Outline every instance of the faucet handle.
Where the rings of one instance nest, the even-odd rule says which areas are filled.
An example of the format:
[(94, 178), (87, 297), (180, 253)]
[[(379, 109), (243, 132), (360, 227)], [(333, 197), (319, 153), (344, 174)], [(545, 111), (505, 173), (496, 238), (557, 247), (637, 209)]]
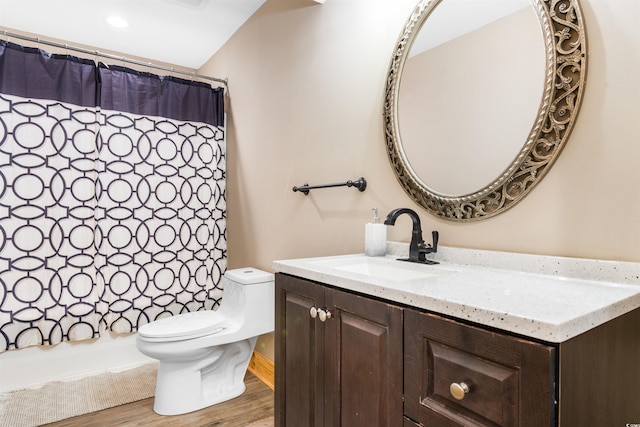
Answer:
[(435, 230), (433, 230), (432, 233), (432, 243), (433, 251), (437, 253), (437, 249), (439, 237), (439, 232)]
[(439, 239), (439, 235), (438, 231), (433, 230), (435, 231), (432, 231), (432, 243), (421, 242), (420, 247), (420, 248), (424, 250), (424, 253), (430, 253), (437, 252), (438, 241)]
[(425, 256), (426, 254), (433, 253), (437, 252), (438, 241), (439, 239), (439, 235), (438, 231), (433, 230), (432, 233), (432, 243), (430, 244), (422, 243), (422, 248), (423, 248), (420, 252), (420, 262), (428, 264), (439, 264), (439, 262), (431, 260), (427, 260)]

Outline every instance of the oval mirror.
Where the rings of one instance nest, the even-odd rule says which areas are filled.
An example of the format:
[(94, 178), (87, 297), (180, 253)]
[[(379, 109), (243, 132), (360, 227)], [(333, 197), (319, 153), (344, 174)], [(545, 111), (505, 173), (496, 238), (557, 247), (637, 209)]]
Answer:
[(576, 0), (420, 0), (397, 41), (387, 76), (384, 109), (386, 145), (391, 164), (404, 190), (427, 211), (441, 218), (457, 221), (472, 221), (488, 218), (504, 211), (523, 198), (546, 173), (556, 159), (568, 137), (576, 118), (582, 96), (586, 73), (586, 44), (582, 17)]

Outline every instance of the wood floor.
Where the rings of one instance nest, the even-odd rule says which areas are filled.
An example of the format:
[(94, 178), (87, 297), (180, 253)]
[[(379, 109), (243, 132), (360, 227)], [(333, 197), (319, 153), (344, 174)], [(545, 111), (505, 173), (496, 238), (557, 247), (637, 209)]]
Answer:
[(159, 426), (180, 427), (184, 426), (195, 427), (207, 426), (218, 427), (245, 427), (252, 423), (268, 418), (273, 419), (274, 411), (274, 398), (273, 391), (248, 371), (245, 381), (247, 388), (244, 394), (239, 397), (202, 410), (179, 416), (161, 416), (153, 413), (153, 398), (148, 399), (48, 424), (47, 427), (95, 427), (118, 426)]

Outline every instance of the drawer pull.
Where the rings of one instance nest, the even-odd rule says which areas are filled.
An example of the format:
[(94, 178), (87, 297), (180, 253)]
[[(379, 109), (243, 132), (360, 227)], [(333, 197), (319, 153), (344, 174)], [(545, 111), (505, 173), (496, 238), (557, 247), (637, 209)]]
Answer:
[(452, 383), (450, 386), (450, 392), (453, 397), (458, 400), (460, 400), (464, 399), (465, 395), (469, 393), (470, 390), (468, 386), (463, 382), (459, 383)]
[(318, 310), (317, 308), (312, 306), (309, 311), (310, 316), (315, 319), (316, 318), (318, 314)]

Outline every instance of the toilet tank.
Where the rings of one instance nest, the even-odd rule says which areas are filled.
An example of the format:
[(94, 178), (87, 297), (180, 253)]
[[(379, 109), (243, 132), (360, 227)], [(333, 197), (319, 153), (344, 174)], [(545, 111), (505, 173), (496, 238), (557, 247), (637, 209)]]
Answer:
[(224, 276), (224, 286), (220, 310), (228, 317), (236, 319), (243, 323), (243, 329), (250, 329), (252, 334), (258, 335), (274, 331), (275, 307), (275, 291), (274, 274), (250, 267), (228, 270)]
[(227, 270), (224, 275), (226, 279), (230, 280), (238, 284), (245, 285), (251, 285), (270, 282), (274, 282), (274, 274), (270, 273), (250, 267), (246, 268), (242, 268)]

